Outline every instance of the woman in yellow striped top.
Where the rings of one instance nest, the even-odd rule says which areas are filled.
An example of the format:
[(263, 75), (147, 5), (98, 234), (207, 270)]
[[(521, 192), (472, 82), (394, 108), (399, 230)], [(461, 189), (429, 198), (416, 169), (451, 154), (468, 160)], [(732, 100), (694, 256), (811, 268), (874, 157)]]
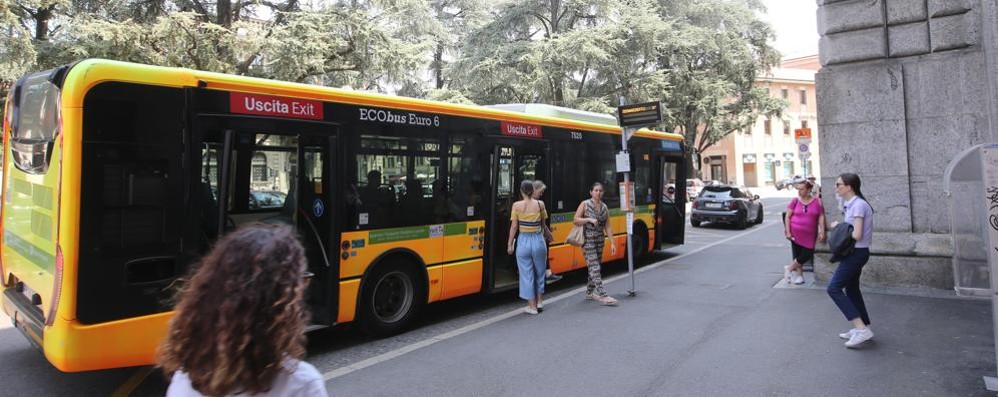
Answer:
[(520, 189), (522, 199), (513, 204), (507, 251), (511, 256), (515, 251), (519, 274), (519, 296), (527, 301), (528, 305), (524, 310), (527, 314), (536, 315), (542, 307), (541, 299), (544, 291), (547, 254), (547, 248), (543, 235), (543, 223), (547, 218), (547, 213), (542, 201), (532, 199), (533, 191), (533, 181), (526, 180), (521, 182)]

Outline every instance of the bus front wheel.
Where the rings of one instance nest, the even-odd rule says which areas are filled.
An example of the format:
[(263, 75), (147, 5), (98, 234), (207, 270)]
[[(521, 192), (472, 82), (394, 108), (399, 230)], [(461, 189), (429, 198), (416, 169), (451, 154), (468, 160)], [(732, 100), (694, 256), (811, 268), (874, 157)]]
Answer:
[(425, 285), (421, 278), (416, 276), (412, 266), (392, 263), (379, 266), (368, 276), (368, 280), (362, 292), (360, 314), (363, 327), (370, 334), (377, 336), (387, 336), (396, 334), (405, 330), (412, 324), (425, 301), (426, 294)]

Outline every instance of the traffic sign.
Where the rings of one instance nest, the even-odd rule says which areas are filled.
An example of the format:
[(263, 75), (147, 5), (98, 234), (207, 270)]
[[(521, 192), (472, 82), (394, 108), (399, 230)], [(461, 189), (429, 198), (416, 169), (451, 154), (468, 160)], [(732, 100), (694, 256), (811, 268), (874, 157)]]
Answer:
[(808, 160), (811, 156), (811, 153), (809, 152), (801, 152), (799, 155), (801, 160), (804, 161)]
[(805, 153), (809, 152), (809, 145), (806, 143), (803, 143), (799, 144), (799, 152), (801, 153)]
[(811, 132), (810, 128), (800, 128), (794, 130), (795, 134), (795, 140), (797, 144), (806, 143), (810, 143), (811, 139)]

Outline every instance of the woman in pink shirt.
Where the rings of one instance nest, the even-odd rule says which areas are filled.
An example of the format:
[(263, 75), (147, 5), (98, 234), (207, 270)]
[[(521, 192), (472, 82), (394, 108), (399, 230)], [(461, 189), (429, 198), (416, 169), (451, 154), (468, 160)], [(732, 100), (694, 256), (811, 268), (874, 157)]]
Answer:
[(788, 283), (792, 282), (799, 285), (804, 283), (803, 272), (803, 264), (812, 261), (816, 240), (825, 241), (825, 220), (824, 211), (821, 200), (811, 195), (812, 185), (807, 179), (797, 183), (798, 197), (794, 198), (788, 206), (785, 224), (785, 234), (787, 239), (791, 241), (793, 259), (789, 266), (784, 266), (785, 272), (784, 277)]

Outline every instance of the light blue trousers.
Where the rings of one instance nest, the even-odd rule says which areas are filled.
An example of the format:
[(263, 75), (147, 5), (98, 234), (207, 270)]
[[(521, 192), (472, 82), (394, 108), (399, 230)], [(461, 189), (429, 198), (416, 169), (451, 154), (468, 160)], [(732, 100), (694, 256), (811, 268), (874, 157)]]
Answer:
[(521, 232), (517, 238), (515, 253), (519, 272), (519, 295), (522, 299), (529, 300), (544, 292), (547, 257), (547, 247), (542, 232), (527, 233)]

